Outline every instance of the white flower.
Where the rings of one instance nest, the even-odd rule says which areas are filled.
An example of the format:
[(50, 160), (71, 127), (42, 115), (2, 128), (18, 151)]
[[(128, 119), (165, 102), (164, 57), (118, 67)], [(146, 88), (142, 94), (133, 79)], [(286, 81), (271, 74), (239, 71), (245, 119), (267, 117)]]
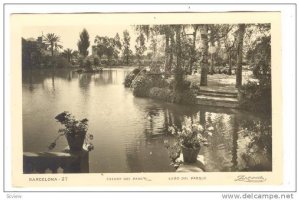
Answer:
[(207, 129), (209, 131), (213, 131), (214, 129), (212, 126)]
[(212, 132), (208, 132), (206, 133), (210, 136), (212, 136)]
[(190, 128), (186, 128), (186, 130), (188, 134), (192, 133), (192, 130)]
[(202, 125), (199, 124), (197, 127), (198, 131), (201, 132), (204, 130), (202, 126)]
[(194, 132), (198, 131), (198, 126), (195, 124), (193, 124), (192, 127), (192, 131)]

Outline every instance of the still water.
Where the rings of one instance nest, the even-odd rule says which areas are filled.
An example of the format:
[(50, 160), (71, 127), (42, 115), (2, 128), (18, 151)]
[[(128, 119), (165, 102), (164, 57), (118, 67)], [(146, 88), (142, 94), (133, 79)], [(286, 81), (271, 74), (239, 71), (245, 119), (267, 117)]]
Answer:
[[(90, 172), (94, 173), (101, 172), (172, 172), (176, 170), (170, 164), (169, 153), (163, 142), (172, 141), (172, 136), (166, 133), (168, 126), (174, 124), (180, 125), (184, 117), (189, 117), (194, 121), (203, 124), (209, 122), (214, 124), (215, 130), (212, 136), (208, 140), (210, 146), (201, 148), (200, 154), (203, 155), (207, 171), (272, 171), (272, 154), (271, 133), (266, 133), (266, 129), (271, 123), (268, 117), (258, 116), (252, 113), (231, 109), (172, 104), (150, 99), (133, 97), (131, 90), (123, 86), (124, 77), (131, 69), (108, 69), (96, 74), (79, 74), (70, 70), (58, 70), (54, 73), (50, 70), (23, 70), (23, 151), (48, 151), (48, 146), (57, 135), (57, 131), (62, 126), (53, 118), (58, 114), (64, 111), (69, 111), (79, 119), (89, 118), (89, 132), (95, 136), (93, 142), (95, 149), (90, 154)], [(67, 146), (65, 138), (60, 138), (54, 151), (60, 151)], [(153, 120), (147, 118), (149, 112), (154, 113)]]

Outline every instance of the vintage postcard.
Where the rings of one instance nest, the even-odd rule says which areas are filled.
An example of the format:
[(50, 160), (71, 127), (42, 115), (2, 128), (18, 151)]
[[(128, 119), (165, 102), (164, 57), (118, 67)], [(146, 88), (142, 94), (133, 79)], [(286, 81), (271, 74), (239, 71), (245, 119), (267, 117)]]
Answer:
[(26, 14), (11, 14), (10, 19), (11, 60), (12, 128), (12, 185), (20, 187), (81, 186), (100, 186), (217, 185), (281, 185), (283, 180), (282, 138), (281, 55), (281, 12), (215, 12), (213, 13), (126, 13)]

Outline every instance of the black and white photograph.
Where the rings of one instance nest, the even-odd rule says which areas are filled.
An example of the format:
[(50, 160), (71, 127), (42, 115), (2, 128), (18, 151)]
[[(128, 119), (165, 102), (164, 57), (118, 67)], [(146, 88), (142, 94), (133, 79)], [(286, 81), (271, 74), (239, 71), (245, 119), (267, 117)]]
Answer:
[(94, 26), (85, 25), (71, 26), (40, 26), (22, 27), (22, 38), (18, 38), (22, 43), (22, 75), (23, 173), (128, 173), (151, 172), (243, 172), (272, 171), (272, 106), (271, 23), (232, 23), (152, 24), (143, 24), (115, 25), (95, 23)]
[(3, 165), (0, 169), (3, 173), (3, 199), (92, 199), (96, 198), (147, 199), (165, 198), (176, 199), (296, 199), (298, 174), (297, 169), (298, 143), (297, 132), (297, 31), (297, 4), (292, 1), (273, 3), (258, 2), (236, 3), (226, 1), (222, 3), (169, 3), (163, 2), (133, 3), (63, 2), (52, 1), (47, 3), (10, 1), (3, 0), (2, 33), (3, 67), (0, 71), (3, 75), (3, 123), (2, 145)]

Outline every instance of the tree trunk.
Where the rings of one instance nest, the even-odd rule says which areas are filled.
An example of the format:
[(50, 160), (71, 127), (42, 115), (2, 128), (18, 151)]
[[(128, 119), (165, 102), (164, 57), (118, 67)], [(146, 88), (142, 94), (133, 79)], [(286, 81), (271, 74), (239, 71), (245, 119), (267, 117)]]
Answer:
[(202, 44), (201, 47), (202, 57), (200, 63), (201, 69), (200, 86), (207, 86), (207, 82), (208, 66), (208, 34), (207, 25), (203, 25), (201, 28), (201, 40)]
[(53, 58), (54, 52), (54, 44), (53, 43), (49, 44), (51, 45), (51, 55)]
[(176, 25), (175, 29), (176, 33), (176, 59), (175, 74), (175, 78), (174, 76), (175, 81), (175, 85), (174, 89), (177, 90), (177, 91), (182, 89), (183, 82), (183, 78), (182, 61), (182, 57), (181, 40), (181, 25)]
[(171, 32), (170, 37), (170, 50), (169, 54), (170, 52), (170, 57), (169, 62), (170, 72), (172, 69), (173, 59), (174, 55), (173, 57), (174, 53), (173, 55), (174, 45), (175, 47), (174, 43), (175, 45), (174, 34), (175, 33)]
[(232, 75), (232, 61), (231, 54), (231, 50), (229, 50), (228, 58), (229, 60), (229, 66), (228, 75)]
[(166, 42), (165, 49), (165, 71), (166, 73), (170, 73), (169, 58), (170, 53), (169, 40), (170, 40), (169, 33), (166, 33), (165, 36), (165, 44)]
[(181, 28), (179, 24), (177, 28), (176, 26), (176, 59), (177, 57), (176, 62), (177, 62), (176, 65), (177, 68), (181, 68), (182, 66), (181, 51), (181, 36), (180, 38)]
[(211, 63), (210, 70), (210, 74), (213, 75), (214, 73), (214, 68), (213, 64), (214, 66), (213, 59), (213, 53), (211, 53), (211, 61), (210, 65)]
[(242, 69), (243, 51), (243, 41), (245, 30), (245, 24), (239, 24), (238, 37), (237, 55), (237, 60), (236, 77), (236, 88), (239, 88), (242, 84)]
[(194, 28), (193, 37), (193, 44), (191, 52), (190, 66), (189, 73), (192, 74), (193, 69), (193, 65), (195, 61), (195, 57), (196, 51), (195, 52), (196, 42), (196, 36), (197, 28), (198, 27)]

